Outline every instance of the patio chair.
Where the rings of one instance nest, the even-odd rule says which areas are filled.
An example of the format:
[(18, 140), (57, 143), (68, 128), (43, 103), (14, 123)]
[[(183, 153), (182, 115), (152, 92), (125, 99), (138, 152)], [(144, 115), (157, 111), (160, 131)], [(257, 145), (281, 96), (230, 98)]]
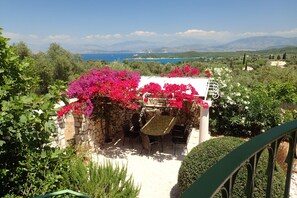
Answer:
[(188, 124), (183, 126), (181, 125), (175, 125), (172, 130), (172, 142), (174, 146), (174, 156), (176, 153), (176, 149), (177, 145), (182, 145), (186, 146), (186, 149), (188, 153), (187, 146), (188, 137), (192, 126), (189, 122)]
[(191, 130), (193, 123), (192, 119), (188, 119), (190, 120), (187, 120), (185, 124), (175, 124), (171, 130), (171, 133), (173, 137), (182, 138), (184, 137), (185, 133), (189, 133), (190, 129)]
[(146, 120), (146, 116), (144, 112), (141, 117), (141, 122), (143, 127), (145, 125), (147, 121)]
[(172, 142), (174, 146), (174, 156), (176, 153), (176, 149), (177, 145), (182, 145), (186, 148), (187, 154), (188, 152), (187, 146), (188, 138), (189, 134), (185, 133), (183, 137), (174, 137), (173, 135), (172, 140)]
[(143, 150), (147, 150), (148, 154), (149, 156), (150, 154), (152, 149), (152, 145), (161, 143), (157, 140), (151, 138), (147, 135), (143, 133), (140, 133), (140, 136), (142, 141), (142, 145), (143, 147), (141, 152), (141, 154)]
[(141, 126), (140, 125), (140, 114), (138, 113), (134, 113), (132, 116), (131, 121), (133, 126), (132, 129), (133, 132), (140, 133)]
[(133, 143), (132, 139), (133, 140), (139, 137), (139, 132), (131, 131), (130, 121), (129, 120), (125, 120), (122, 126), (123, 132), (124, 133), (123, 140), (123, 146), (124, 146), (126, 138), (129, 138), (130, 143), (132, 144), (132, 148), (134, 147)]

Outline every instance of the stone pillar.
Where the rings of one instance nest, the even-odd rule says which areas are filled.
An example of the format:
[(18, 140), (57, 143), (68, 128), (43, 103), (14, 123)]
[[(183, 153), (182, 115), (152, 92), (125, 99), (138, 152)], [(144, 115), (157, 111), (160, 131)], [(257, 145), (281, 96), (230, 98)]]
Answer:
[(65, 120), (65, 126), (64, 133), (66, 144), (66, 146), (71, 145), (75, 144), (74, 143), (75, 133), (75, 129), (74, 118), (73, 114), (68, 114)]
[(201, 143), (205, 141), (210, 139), (209, 124), (209, 109), (211, 105), (211, 101), (204, 101), (208, 103), (209, 107), (209, 108), (206, 109), (202, 107), (200, 107), (200, 118), (199, 135), (199, 143)]
[(63, 117), (59, 117), (55, 119), (58, 134), (57, 132), (57, 139), (56, 141), (59, 147), (61, 148), (65, 148), (66, 146), (65, 135), (64, 130), (65, 132), (65, 118)]
[(74, 119), (75, 135), (74, 134), (75, 140), (75, 144), (80, 144), (81, 140), (80, 135), (81, 137), (81, 135), (80, 131), (81, 133), (82, 119), (83, 119), (82, 115), (73, 114)]

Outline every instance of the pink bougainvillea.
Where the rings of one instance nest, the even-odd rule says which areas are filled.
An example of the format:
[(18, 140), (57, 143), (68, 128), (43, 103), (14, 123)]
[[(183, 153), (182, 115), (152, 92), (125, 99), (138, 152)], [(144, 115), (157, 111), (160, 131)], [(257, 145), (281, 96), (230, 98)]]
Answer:
[[(200, 77), (201, 75), (201, 73), (199, 69), (195, 68), (192, 68), (189, 64), (182, 67), (175, 67), (171, 72), (170, 70), (169, 74), (161, 74), (161, 76), (172, 78), (173, 77)], [(209, 70), (206, 70), (205, 73), (206, 77), (211, 77), (211, 74)]]
[(73, 109), (75, 111), (78, 113), (78, 108), (84, 114), (88, 116), (92, 114), (93, 109), (93, 105), (92, 100), (95, 96), (100, 97), (105, 97), (109, 98), (111, 102), (123, 107), (133, 109), (138, 108), (135, 104), (140, 98), (137, 93), (138, 84), (140, 79), (140, 74), (136, 72), (113, 70), (107, 67), (97, 70), (93, 70), (83, 75), (77, 80), (73, 81), (70, 85), (68, 89), (67, 96), (70, 98), (77, 98), (79, 102), (79, 107), (74, 108), (73, 103), (69, 105), (64, 107), (57, 112), (59, 117)]
[[(208, 108), (208, 104), (199, 98), (195, 99), (198, 94), (194, 87), (189, 84), (188, 85), (180, 84), (182, 85), (174, 84), (166, 84), (162, 87), (156, 83), (151, 83), (146, 85), (142, 88), (138, 90), (138, 86), (140, 79), (140, 74), (137, 72), (133, 72), (122, 70), (113, 70), (107, 67), (90, 71), (71, 83), (68, 89), (67, 96), (70, 98), (76, 98), (79, 100), (64, 107), (56, 113), (60, 117), (72, 110), (75, 114), (84, 114), (89, 117), (93, 111), (93, 100), (97, 97), (105, 97), (112, 103), (128, 109), (137, 109), (139, 100), (141, 100), (144, 96), (144, 102), (149, 101), (145, 94), (149, 93), (150, 97), (157, 98), (165, 98), (170, 106), (178, 108), (182, 108), (182, 104), (184, 100), (193, 101), (200, 104), (205, 108)], [(168, 77), (179, 77), (184, 76), (188, 77), (201, 74), (199, 70), (188, 65), (180, 68), (177, 67), (168, 74)], [(210, 78), (210, 72), (206, 70), (205, 74)]]

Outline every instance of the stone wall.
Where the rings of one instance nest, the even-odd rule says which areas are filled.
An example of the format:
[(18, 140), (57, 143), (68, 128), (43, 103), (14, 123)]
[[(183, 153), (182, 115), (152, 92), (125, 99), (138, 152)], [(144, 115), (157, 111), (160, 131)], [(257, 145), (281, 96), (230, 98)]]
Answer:
[[(64, 148), (69, 145), (73, 145), (77, 146), (82, 147), (89, 150), (95, 150), (100, 148), (104, 144), (105, 138), (104, 130), (105, 128), (105, 119), (97, 119), (95, 120), (88, 117), (81, 115), (73, 114), (69, 114), (61, 118), (55, 118), (56, 125), (57, 131), (56, 144), (60, 147)], [(115, 108), (111, 114), (110, 119), (110, 129), (109, 135), (111, 139), (117, 138), (122, 136), (122, 124), (125, 119), (130, 119), (134, 111), (125, 111), (119, 108)]]
[(99, 120), (93, 121), (93, 120), (82, 115), (73, 114), (69, 114), (61, 118), (57, 118), (56, 121), (57, 132), (56, 143), (58, 146), (64, 148), (69, 145), (73, 145), (85, 148), (89, 150), (93, 150), (100, 147), (104, 140), (104, 135), (101, 130), (104, 125), (104, 121)]

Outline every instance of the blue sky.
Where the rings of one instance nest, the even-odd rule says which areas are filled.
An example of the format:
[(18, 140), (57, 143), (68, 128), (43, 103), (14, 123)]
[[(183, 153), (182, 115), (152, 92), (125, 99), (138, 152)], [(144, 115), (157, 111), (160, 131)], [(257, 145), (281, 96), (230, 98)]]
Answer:
[(83, 46), (90, 46), (95, 45), (103, 48), (110, 45), (127, 41), (140, 40), (150, 42), (161, 42), (173, 45), (172, 43), (194, 42), (200, 40), (210, 40), (220, 42), (225, 42), (246, 37), (267, 35), (291, 37), (297, 36), (297, 0), (187, 0), (101, 0), (4, 0), (0, 0), (0, 26), (3, 30), (4, 36), (11, 38), (11, 42), (25, 41), (34, 51), (43, 50), (52, 42), (56, 42), (73, 51), (83, 50)]

